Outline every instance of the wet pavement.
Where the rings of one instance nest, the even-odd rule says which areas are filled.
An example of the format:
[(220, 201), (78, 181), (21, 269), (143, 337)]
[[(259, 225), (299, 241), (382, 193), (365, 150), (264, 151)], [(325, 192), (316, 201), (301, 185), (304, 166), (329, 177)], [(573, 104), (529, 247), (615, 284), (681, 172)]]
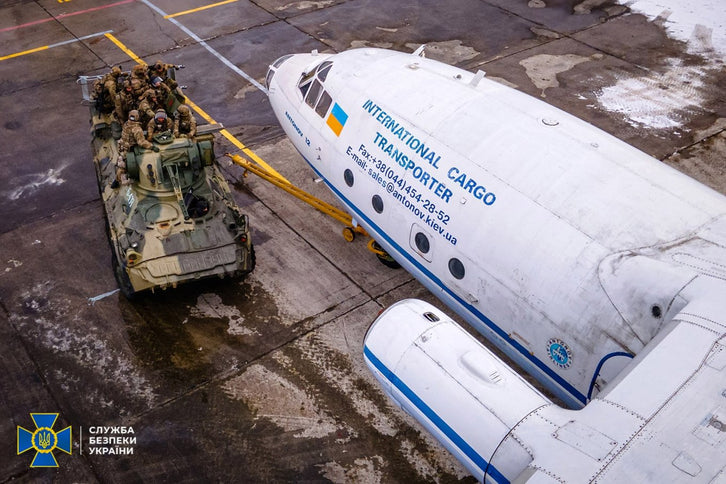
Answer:
[[(134, 64), (129, 55), (187, 65), (176, 73), (189, 98), (294, 184), (332, 203), (332, 197), (285, 140), (264, 94), (243, 75), (263, 83), (267, 65), (286, 53), (374, 46), (410, 51), (427, 42), (427, 55), (490, 76), (573, 113), (715, 188), (726, 193), (726, 73), (724, 56), (704, 25), (695, 25), (691, 42), (672, 34), (666, 15), (638, 14), (612, 2), (468, 0), (459, 2), (358, 0), (342, 1), (235, 1), (200, 10), (211, 3), (200, 0), (45, 0), (4, 2), (0, 8), (0, 350), (0, 481), (123, 482), (135, 481), (356, 482), (471, 481), (461, 465), (383, 396), (362, 362), (362, 339), (368, 326), (382, 308), (404, 297), (419, 297), (441, 305), (405, 272), (384, 267), (366, 249), (363, 237), (346, 244), (336, 222), (219, 158), (237, 201), (251, 219), (258, 268), (247, 279), (204, 282), (127, 301), (116, 291), (101, 205), (93, 171), (87, 107), (82, 105), (77, 76), (103, 73), (119, 62), (126, 71)], [(16, 428), (36, 429), (29, 413), (59, 413), (53, 431), (72, 426), (72, 455), (55, 450), (58, 469), (29, 468), (34, 451), (17, 455)], [(228, 139), (218, 138), (217, 154), (240, 151)], [(109, 437), (125, 437), (122, 444), (98, 444)]]

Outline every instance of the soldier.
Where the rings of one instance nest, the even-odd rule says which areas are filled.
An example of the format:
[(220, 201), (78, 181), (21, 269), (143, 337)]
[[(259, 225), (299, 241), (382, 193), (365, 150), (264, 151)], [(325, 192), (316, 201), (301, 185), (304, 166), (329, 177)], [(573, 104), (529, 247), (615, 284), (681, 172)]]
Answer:
[(175, 137), (182, 137), (195, 138), (197, 124), (196, 120), (188, 106), (181, 104), (178, 108), (175, 114), (173, 133)]
[(152, 89), (148, 89), (141, 97), (138, 104), (138, 110), (141, 114), (141, 117), (139, 121), (143, 124), (148, 123), (148, 121), (153, 119), (155, 114), (155, 110), (158, 104), (156, 99), (156, 95)]
[(102, 113), (110, 113), (114, 111), (114, 109), (118, 109), (117, 83), (118, 79), (122, 72), (118, 66), (114, 66), (109, 73), (105, 74), (102, 78), (94, 83), (94, 93), (93, 97), (95, 100), (97, 109)]
[(111, 97), (113, 100), (114, 111), (118, 120), (123, 123), (123, 119), (118, 117), (118, 113), (122, 112), (121, 101), (119, 95), (119, 84), (122, 73), (120, 66), (114, 66), (109, 74), (104, 77), (104, 86), (107, 96)]
[(166, 85), (173, 91), (179, 84), (173, 79), (169, 78), (167, 74), (169, 69), (176, 69), (185, 67), (182, 65), (177, 66), (177, 65), (165, 63), (161, 60), (157, 60), (153, 65), (149, 67), (148, 74), (149, 78), (152, 79), (155, 77), (161, 78)]
[(152, 82), (152, 87), (146, 90), (140, 100), (139, 105), (139, 109), (146, 118), (146, 123), (154, 117), (156, 110), (165, 108), (170, 92), (169, 87), (165, 85), (159, 77), (155, 77)]
[(171, 132), (173, 128), (173, 122), (168, 118), (164, 109), (158, 109), (155, 114), (154, 118), (148, 122), (147, 129), (147, 140), (150, 141), (152, 140), (155, 133), (161, 133), (167, 131)]
[(117, 111), (117, 117), (120, 122), (125, 122), (127, 118), (127, 114), (132, 110), (138, 108), (137, 100), (133, 93), (130, 80), (127, 79), (124, 83), (123, 87), (118, 96), (120, 105)]
[(158, 99), (165, 102), (171, 92), (171, 90), (168, 85), (164, 84), (163, 79), (157, 76), (152, 79), (152, 87), (155, 91)]
[(139, 122), (139, 111), (135, 109), (129, 112), (128, 119), (124, 124), (122, 131), (121, 137), (118, 143), (119, 156), (116, 162), (116, 178), (110, 188), (118, 188), (120, 183), (126, 184), (129, 182), (126, 173), (126, 153), (137, 145), (147, 149), (152, 149), (158, 153), (159, 148), (144, 138), (143, 131)]
[(131, 71), (131, 79), (138, 79), (143, 85), (145, 89), (149, 84), (148, 67), (146, 64), (136, 64)]
[(131, 90), (134, 96), (139, 99), (149, 87), (147, 82), (142, 79), (132, 77), (130, 80)]
[(117, 82), (122, 73), (120, 66), (114, 66), (109, 73), (108, 73), (102, 78), (102, 82), (107, 93), (114, 95), (117, 93), (118, 89)]

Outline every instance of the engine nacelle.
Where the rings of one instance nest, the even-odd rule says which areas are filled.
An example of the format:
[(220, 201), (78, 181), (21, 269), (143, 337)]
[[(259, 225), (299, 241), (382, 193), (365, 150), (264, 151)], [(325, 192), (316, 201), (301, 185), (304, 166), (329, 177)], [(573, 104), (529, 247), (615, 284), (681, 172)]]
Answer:
[(498, 482), (513, 480), (525, 470), (533, 458), (526, 448), (513, 439), (504, 440), (514, 426), (530, 413), (553, 403), (436, 307), (420, 300), (408, 299), (395, 304), (382, 313), (371, 326), (365, 338), (364, 355), (367, 364), (390, 398), (416, 419), (448, 449), (477, 479)]

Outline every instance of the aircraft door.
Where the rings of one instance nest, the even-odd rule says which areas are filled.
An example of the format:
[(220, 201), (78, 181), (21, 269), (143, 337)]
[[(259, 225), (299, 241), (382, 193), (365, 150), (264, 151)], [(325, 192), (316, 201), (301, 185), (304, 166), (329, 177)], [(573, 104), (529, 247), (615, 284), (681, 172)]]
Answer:
[(434, 238), (418, 224), (414, 223), (411, 227), (409, 238), (409, 245), (420, 257), (428, 262), (432, 262), (432, 259), (434, 251)]
[(445, 269), (448, 276), (449, 286), (454, 288), (456, 293), (468, 303), (474, 305), (478, 304), (482, 286), (482, 282), (480, 278), (481, 270), (468, 258), (458, 252), (454, 252), (449, 254), (445, 261), (447, 268)]

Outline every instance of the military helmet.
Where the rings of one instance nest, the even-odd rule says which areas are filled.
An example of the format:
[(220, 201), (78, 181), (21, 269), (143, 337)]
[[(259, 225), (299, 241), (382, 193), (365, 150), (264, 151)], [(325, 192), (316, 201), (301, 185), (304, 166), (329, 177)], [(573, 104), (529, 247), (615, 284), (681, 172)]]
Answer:
[(120, 67), (118, 66), (114, 66), (111, 70), (111, 75), (114, 77), (118, 77), (122, 72)]
[(178, 113), (181, 115), (185, 115), (185, 116), (190, 114), (190, 110), (189, 107), (183, 104), (177, 108)]
[(167, 115), (164, 109), (158, 109), (156, 112), (154, 117), (156, 121), (162, 121), (166, 119), (167, 117)]
[(139, 111), (135, 109), (130, 111), (128, 116), (129, 120), (134, 121), (138, 121), (139, 117)]

